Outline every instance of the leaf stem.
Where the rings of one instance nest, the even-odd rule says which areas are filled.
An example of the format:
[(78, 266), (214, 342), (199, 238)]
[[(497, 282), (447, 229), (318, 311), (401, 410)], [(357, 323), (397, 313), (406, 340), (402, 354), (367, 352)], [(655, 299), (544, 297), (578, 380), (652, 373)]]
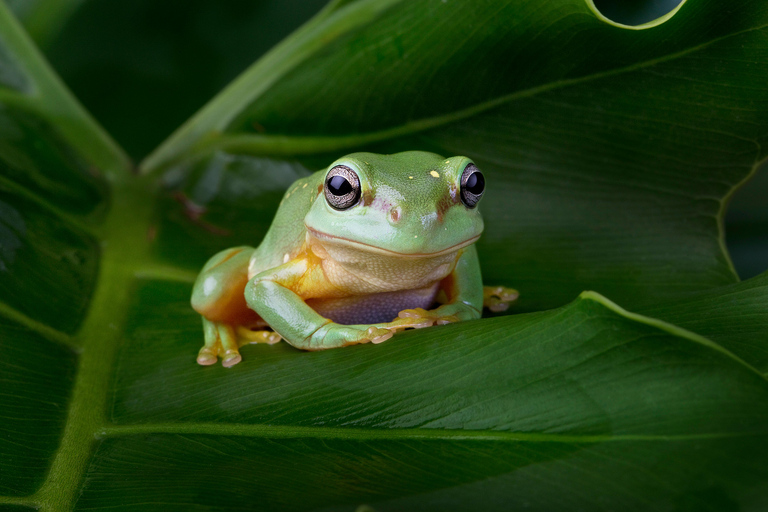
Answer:
[(2, 97), (3, 103), (12, 104), (34, 110), (36, 114), (50, 121), (54, 120), (57, 128), (63, 137), (97, 168), (103, 169), (108, 176), (126, 175), (130, 174), (131, 164), (122, 150), (113, 140), (84, 109), (49, 65), (4, 2), (0, 2), (0, 32), (3, 36), (3, 43), (7, 50), (18, 59), (18, 63), (32, 83), (28, 90), (12, 93), (5, 91)]
[(113, 364), (119, 345), (119, 334), (126, 319), (128, 308), (132, 298), (136, 261), (145, 261), (149, 245), (145, 236), (152, 211), (152, 203), (144, 199), (151, 193), (146, 180), (138, 180), (130, 176), (115, 187), (112, 208), (103, 227), (103, 255), (98, 282), (89, 311), (82, 328), (76, 337), (83, 348), (62, 440), (44, 484), (34, 496), (45, 511), (71, 511), (79, 495), (81, 483), (89, 462), (97, 432), (107, 422), (106, 413), (110, 390), (106, 383), (111, 382)]

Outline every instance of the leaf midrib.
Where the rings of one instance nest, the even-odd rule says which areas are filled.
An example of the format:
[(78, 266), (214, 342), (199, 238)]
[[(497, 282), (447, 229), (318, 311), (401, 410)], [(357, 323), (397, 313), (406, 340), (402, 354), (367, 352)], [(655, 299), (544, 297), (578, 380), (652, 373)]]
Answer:
[(521, 432), (494, 430), (435, 429), (423, 428), (374, 428), (298, 426), (231, 423), (198, 422), (200, 423), (158, 423), (115, 425), (106, 427), (98, 431), (98, 438), (109, 438), (134, 435), (159, 434), (188, 434), (234, 436), (275, 439), (302, 438), (351, 440), (363, 441), (372, 440), (422, 440), (528, 442), (547, 442), (591, 444), (605, 442), (638, 441), (653, 441), (660, 442), (701, 440), (765, 436), (767, 432), (716, 432), (701, 434), (676, 435), (632, 434), (581, 434)]
[(103, 227), (104, 239), (102, 256), (96, 288), (90, 303), (90, 307), (82, 327), (75, 337), (82, 349), (62, 437), (43, 485), (29, 498), (29, 502), (37, 504), (47, 511), (71, 511), (79, 495), (79, 490), (89, 462), (98, 430), (108, 423), (107, 408), (109, 397), (109, 383), (112, 379), (116, 355), (136, 279), (134, 266), (148, 259), (150, 241), (146, 235), (155, 205), (145, 197), (155, 197), (154, 188), (147, 180), (136, 179), (129, 176), (121, 182), (115, 183), (112, 206)]

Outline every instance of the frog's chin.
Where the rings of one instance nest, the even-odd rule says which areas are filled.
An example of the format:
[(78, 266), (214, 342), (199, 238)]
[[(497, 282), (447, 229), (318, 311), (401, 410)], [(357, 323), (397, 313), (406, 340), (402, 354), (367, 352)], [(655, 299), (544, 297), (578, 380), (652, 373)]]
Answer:
[(306, 227), (308, 234), (324, 245), (328, 244), (341, 245), (367, 252), (404, 258), (431, 258), (453, 253), (461, 249), (474, 243), (480, 238), (480, 234), (440, 250), (432, 252), (403, 252), (390, 250), (366, 243), (324, 233), (308, 227)]

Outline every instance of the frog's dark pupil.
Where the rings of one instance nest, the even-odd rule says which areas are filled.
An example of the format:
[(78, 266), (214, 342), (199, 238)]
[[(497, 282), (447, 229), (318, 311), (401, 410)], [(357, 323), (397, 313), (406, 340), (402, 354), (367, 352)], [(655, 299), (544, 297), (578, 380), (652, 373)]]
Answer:
[(343, 196), (353, 191), (352, 186), (347, 179), (339, 175), (337, 175), (330, 178), (327, 183), (329, 191), (336, 196)]
[(479, 195), (483, 193), (485, 184), (484, 178), (481, 172), (476, 171), (469, 176), (466, 181), (465, 187), (467, 191), (475, 195)]

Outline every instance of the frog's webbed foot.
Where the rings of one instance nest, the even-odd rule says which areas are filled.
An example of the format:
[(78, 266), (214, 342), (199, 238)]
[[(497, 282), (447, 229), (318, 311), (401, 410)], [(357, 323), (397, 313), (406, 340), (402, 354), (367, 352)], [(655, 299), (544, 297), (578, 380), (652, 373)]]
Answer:
[(295, 347), (305, 350), (320, 350), (340, 347), (370, 342), (375, 343), (380, 343), (392, 337), (395, 332), (379, 325), (350, 325), (338, 324), (330, 321), (323, 325), (309, 337), (299, 343), (292, 343)]
[(262, 329), (252, 330), (245, 326), (234, 326), (229, 324), (213, 322), (203, 318), (205, 343), (198, 353), (197, 362), (201, 365), (210, 365), (215, 364), (220, 356), (224, 367), (231, 367), (240, 362), (242, 358), (239, 352), (239, 348), (250, 343), (260, 343), (275, 344), (283, 339), (276, 332)]
[(230, 367), (240, 362), (242, 358), (239, 353), (237, 339), (234, 326), (222, 323), (216, 323), (203, 318), (203, 323), (205, 343), (198, 353), (197, 362), (201, 365), (211, 365), (216, 363), (218, 356), (222, 356), (222, 365), (226, 367)]
[(283, 339), (278, 333), (268, 330), (253, 330), (243, 326), (238, 326), (236, 330), (238, 337), (238, 342), (239, 348), (246, 344), (263, 343), (269, 344), (271, 345), (279, 342)]
[(516, 300), (519, 296), (519, 291), (501, 286), (483, 286), (483, 306), (493, 312), (502, 312), (507, 310), (510, 303)]
[(423, 328), (435, 325), (443, 325), (461, 320), (456, 314), (445, 314), (449, 312), (442, 311), (438, 308), (433, 310), (426, 310), (422, 308), (415, 308), (400, 311), (397, 319), (392, 322), (396, 327), (401, 326), (404, 328)]
[(402, 330), (411, 328), (418, 329), (428, 327), (435, 325), (442, 325), (481, 317), (480, 313), (472, 307), (462, 303), (445, 304), (433, 310), (428, 310), (421, 308), (407, 309), (400, 311), (397, 318), (391, 322), (380, 325), (394, 333)]
[(391, 330), (382, 328), (375, 326), (370, 326), (366, 331), (368, 340), (372, 343), (377, 344), (385, 341), (389, 339), (394, 335), (396, 331)]

